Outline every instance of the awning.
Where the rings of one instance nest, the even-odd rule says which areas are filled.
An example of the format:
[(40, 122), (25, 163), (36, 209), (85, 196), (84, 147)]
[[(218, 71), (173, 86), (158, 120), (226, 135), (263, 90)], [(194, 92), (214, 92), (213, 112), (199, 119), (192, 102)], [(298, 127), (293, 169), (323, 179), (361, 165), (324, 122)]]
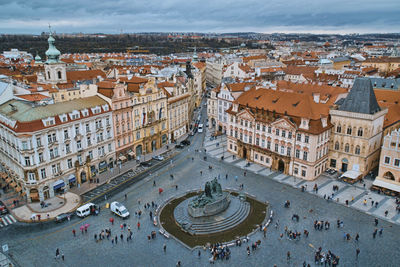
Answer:
[(71, 183), (76, 182), (76, 178), (74, 174), (70, 174), (68, 178), (68, 181)]
[(393, 184), (393, 183), (378, 179), (375, 179), (373, 183), (374, 186), (376, 186), (388, 189), (394, 191), (395, 191), (400, 193), (400, 185)]
[(361, 172), (354, 170), (351, 170), (347, 171), (339, 177), (342, 178), (349, 178), (355, 180), (353, 179), (358, 179), (362, 174)]
[(11, 187), (15, 187), (17, 185), (16, 182), (14, 182), (10, 183), (10, 185)]
[(53, 185), (53, 189), (56, 190), (65, 186), (65, 184), (63, 180), (60, 180), (56, 181)]
[(122, 155), (122, 156), (119, 157), (119, 160), (124, 161), (127, 159), (126, 157)]
[(18, 192), (19, 192), (23, 189), (22, 188), (18, 186), (19, 187), (16, 187), (15, 191)]
[(35, 192), (34, 193), (30, 193), (30, 198), (34, 198), (35, 199), (39, 198), (39, 193)]
[(129, 156), (134, 157), (134, 152), (132, 151), (128, 153)]

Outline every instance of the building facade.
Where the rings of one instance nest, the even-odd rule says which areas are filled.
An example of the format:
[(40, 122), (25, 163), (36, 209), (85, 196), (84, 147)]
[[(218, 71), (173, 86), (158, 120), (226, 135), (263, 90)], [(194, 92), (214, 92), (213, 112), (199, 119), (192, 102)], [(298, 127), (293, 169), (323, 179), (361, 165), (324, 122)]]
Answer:
[(0, 106), (0, 148), (1, 162), (4, 168), (12, 171), (13, 181), (16, 185), (16, 190), (27, 196), (28, 201), (42, 201), (64, 191), (69, 188), (95, 179), (97, 174), (113, 167), (115, 158), (111, 109), (107, 102), (99, 97), (95, 96), (88, 98), (42, 106), (34, 106), (30, 103), (16, 100), (11, 100)]
[(400, 130), (394, 130), (389, 134), (384, 137), (382, 146), (379, 164), (379, 170), (378, 175), (374, 181), (373, 185), (386, 189), (400, 193)]
[[(327, 167), (328, 154), (331, 124), (327, 120), (328, 104), (314, 103), (312, 97), (293, 93), (279, 92), (267, 89), (255, 89), (255, 88), (242, 94), (233, 104), (231, 108), (227, 110), (228, 115), (227, 140), (227, 150), (243, 158), (281, 172), (308, 180), (312, 180), (319, 176)], [(313, 114), (322, 114), (322, 117), (318, 116)]]
[(346, 98), (339, 102), (330, 110), (331, 122), (334, 126), (332, 133), (332, 138), (329, 156), (330, 166), (340, 172), (345, 173), (350, 170), (356, 172), (360, 175), (366, 175), (369, 171), (378, 166), (384, 119), (388, 109), (381, 109), (378, 104), (372, 86), (371, 81), (367, 78), (357, 78), (352, 88)]

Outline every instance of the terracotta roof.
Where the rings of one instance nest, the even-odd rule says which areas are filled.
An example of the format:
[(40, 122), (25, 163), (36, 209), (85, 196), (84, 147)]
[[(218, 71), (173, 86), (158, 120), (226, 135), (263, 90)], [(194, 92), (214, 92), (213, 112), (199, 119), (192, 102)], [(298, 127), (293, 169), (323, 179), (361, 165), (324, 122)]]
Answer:
[(113, 97), (114, 93), (114, 89), (113, 88), (109, 89), (111, 88), (98, 88), (98, 93), (99, 93), (111, 99)]
[(236, 92), (245, 91), (246, 87), (251, 88), (257, 83), (253, 82), (245, 82), (243, 83), (236, 83), (226, 84), (226, 85), (231, 92)]
[(251, 67), (246, 64), (240, 64), (239, 67), (241, 70), (247, 73), (253, 72), (254, 71)]
[(193, 63), (193, 64), (196, 68), (201, 69), (205, 67), (206, 67), (206, 63), (202, 62), (195, 62), (197, 63)]
[(243, 57), (242, 59), (244, 63), (248, 63), (249, 61), (260, 60), (266, 60), (268, 59), (266, 55), (259, 55), (255, 56)]
[(101, 81), (96, 84), (100, 90), (100, 88), (103, 89), (113, 89), (115, 86), (115, 82), (109, 81)]
[(68, 71), (67, 74), (67, 79), (71, 81), (80, 81), (97, 79), (99, 76), (103, 78), (106, 78), (106, 74), (103, 71), (99, 70), (85, 70), (83, 71)]
[(335, 87), (323, 84), (322, 85), (306, 83), (294, 83), (287, 81), (283, 81), (283, 80), (277, 82), (277, 89), (281, 91), (285, 91), (299, 93), (303, 94), (312, 95), (316, 93), (320, 93), (321, 96), (334, 96), (348, 92), (348, 89), (343, 88), (339, 87)]
[(329, 102), (325, 104), (321, 103), (315, 103), (312, 96), (308, 95), (286, 92), (277, 91), (263, 88), (257, 89), (254, 88), (241, 94), (235, 102), (243, 106), (247, 105), (250, 107), (273, 111), (274, 109), (276, 113), (284, 114), (287, 113), (288, 115), (317, 120), (320, 119), (321, 115), (325, 116), (329, 116), (329, 108), (332, 103)]
[(33, 94), (16, 95), (16, 97), (21, 98), (25, 100), (34, 102), (36, 101), (40, 101), (46, 99), (51, 98), (51, 97), (38, 93), (31, 93)]
[(315, 76), (315, 71), (316, 69), (317, 71), (318, 67), (298, 66), (294, 66), (290, 65), (283, 69), (286, 74), (293, 75), (302, 75), (300, 74), (311, 76)]
[(135, 76), (134, 76), (130, 79), (129, 79), (126, 77), (122, 77), (118, 80), (121, 82), (124, 82), (136, 84), (147, 83), (148, 81), (148, 79)]
[(363, 63), (400, 63), (400, 57), (381, 57), (377, 58), (370, 58), (366, 59)]

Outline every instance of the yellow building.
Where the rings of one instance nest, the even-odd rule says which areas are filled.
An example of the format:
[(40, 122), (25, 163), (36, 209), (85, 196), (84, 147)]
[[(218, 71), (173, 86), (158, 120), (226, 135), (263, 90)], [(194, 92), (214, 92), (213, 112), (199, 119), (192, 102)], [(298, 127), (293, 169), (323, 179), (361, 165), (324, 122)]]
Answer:
[(382, 57), (378, 58), (370, 58), (362, 62), (362, 66), (367, 67), (371, 67), (375, 68), (379, 70), (379, 72), (386, 73), (393, 71), (396, 69), (400, 68), (400, 57)]

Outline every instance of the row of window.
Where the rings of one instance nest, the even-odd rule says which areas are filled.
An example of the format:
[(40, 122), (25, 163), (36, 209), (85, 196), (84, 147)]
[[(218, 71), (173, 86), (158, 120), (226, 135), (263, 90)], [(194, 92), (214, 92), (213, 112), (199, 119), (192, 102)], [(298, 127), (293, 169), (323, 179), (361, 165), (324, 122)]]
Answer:
[[(357, 132), (357, 136), (362, 137), (363, 135), (363, 129), (364, 128), (360, 127)], [(350, 126), (348, 126), (346, 132), (347, 133), (345, 134), (352, 135), (352, 127)], [(342, 128), (340, 124), (336, 127), (336, 132), (338, 133), (342, 133)]]
[[(276, 136), (280, 136), (285, 138), (292, 139), (292, 133), (291, 131), (287, 131), (283, 129), (280, 129), (276, 128), (275, 130), (275, 134)], [(266, 132), (267, 129), (267, 133), (271, 134), (272, 133), (272, 129), (271, 126), (266, 127), (265, 125), (259, 126), (261, 125), (257, 123), (256, 125), (256, 129), (259, 130), (262, 128), (262, 132)], [(252, 128), (252, 122), (249, 122), (245, 120), (241, 120), (241, 125), (243, 126)], [(296, 137), (296, 141), (301, 142), (303, 141), (302, 138), (303, 135), (301, 133), (297, 133)], [(304, 135), (304, 143), (309, 143), (310, 139), (308, 135)], [(237, 139), (237, 131), (235, 131), (235, 136)], [(232, 132), (234, 131), (231, 128), (231, 136), (233, 136)], [(232, 119), (234, 117), (231, 117), (231, 121)], [(321, 139), (322, 141), (322, 136)]]
[[(49, 159), (52, 160), (60, 156), (59, 152), (58, 147), (54, 147), (49, 150)], [(24, 162), (25, 166), (32, 166), (35, 164), (34, 157), (29, 156), (25, 156), (24, 158)], [(44, 154), (41, 152), (39, 153), (38, 154), (38, 163), (40, 164), (44, 162), (45, 162)], [(105, 155), (104, 145), (100, 147), (98, 147), (98, 156), (100, 157)], [(71, 152), (70, 144), (66, 144), (66, 154), (72, 153)], [(78, 152), (82, 149), (80, 140), (79, 142), (78, 140), (77, 146)], [(111, 152), (112, 150), (112, 144), (108, 144), (108, 151)], [(88, 154), (92, 160), (93, 156), (92, 151), (89, 151)]]
[[(347, 142), (344, 147), (344, 152), (348, 153), (352, 153), (352, 151), (350, 151), (350, 146)], [(360, 151), (360, 146), (358, 145), (355, 147), (354, 154), (359, 155), (361, 150)], [(340, 150), (340, 146), (338, 140), (336, 143), (335, 141), (334, 149), (336, 150)]]
[[(400, 167), (400, 159), (396, 159), (398, 158), (394, 159), (393, 163), (392, 164), (397, 167)], [(391, 164), (391, 158), (387, 156), (385, 156), (384, 161), (385, 164)]]

